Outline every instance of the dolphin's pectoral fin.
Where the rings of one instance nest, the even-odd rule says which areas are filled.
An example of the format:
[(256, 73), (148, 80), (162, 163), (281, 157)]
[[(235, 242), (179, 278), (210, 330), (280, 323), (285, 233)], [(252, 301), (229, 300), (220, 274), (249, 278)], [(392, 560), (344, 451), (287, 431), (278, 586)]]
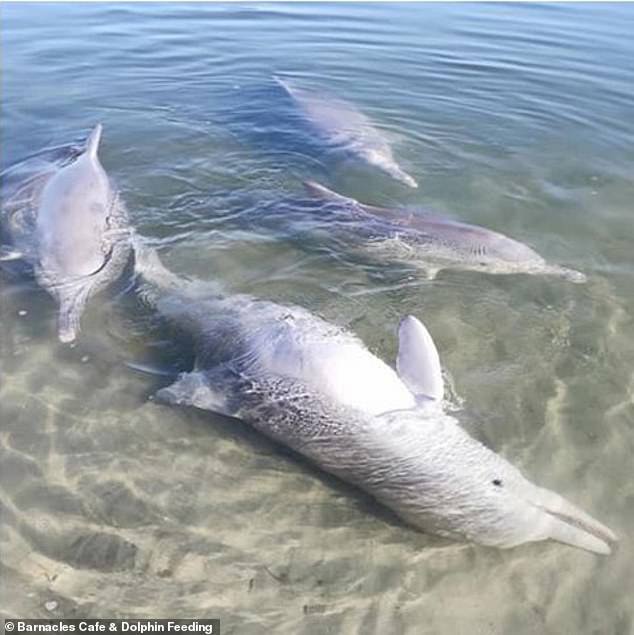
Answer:
[(234, 412), (227, 395), (222, 388), (218, 388), (213, 385), (213, 378), (216, 373), (209, 373), (205, 371), (194, 371), (180, 374), (178, 379), (172, 384), (158, 391), (155, 396), (157, 401), (174, 405), (190, 406), (228, 416), (232, 416)]
[(399, 347), (397, 361), (397, 369), (399, 376), (412, 393), (418, 397), (424, 397), (439, 401), (443, 399), (444, 389), (439, 356), (433, 340), (425, 327), (419, 320), (412, 316), (406, 316), (401, 322), (399, 328)]
[(19, 251), (15, 250), (8, 246), (0, 246), (0, 262), (4, 261), (8, 261), (17, 260), (23, 257), (23, 254)]

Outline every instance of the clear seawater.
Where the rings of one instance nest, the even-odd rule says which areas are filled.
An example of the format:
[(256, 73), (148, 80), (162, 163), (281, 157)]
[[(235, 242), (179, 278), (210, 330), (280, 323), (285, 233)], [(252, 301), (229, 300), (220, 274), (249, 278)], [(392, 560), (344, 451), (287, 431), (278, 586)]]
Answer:
[[(623, 4), (2, 4), (1, 19), (0, 165), (2, 169), (43, 147), (80, 140), (97, 121), (104, 124), (101, 161), (122, 192), (135, 227), (158, 245), (166, 264), (176, 272), (222, 282), (228, 289), (300, 305), (353, 330), (384, 360), (394, 360), (398, 319), (409, 312), (423, 319), (433, 335), (471, 431), (537, 482), (563, 494), (612, 528), (622, 538), (612, 555), (604, 558), (551, 542), (500, 550), (443, 541), (408, 529), (370, 499), (233, 421), (152, 403), (151, 394), (192, 363), (193, 350), (140, 305), (124, 284), (90, 303), (79, 344), (71, 348), (56, 342), (54, 302), (30, 279), (0, 276), (0, 612), (3, 616), (221, 617), (223, 633), (480, 633), (630, 634), (633, 628), (634, 520), (634, 6)], [(587, 285), (539, 276), (498, 276), (447, 270), (430, 282), (406, 265), (358, 257), (350, 240), (341, 241), (301, 191), (307, 177), (373, 204), (426, 208), (506, 233), (532, 246), (549, 260), (585, 272)], [(421, 184), (414, 191), (364, 167), (334, 161), (294, 126), (285, 97), (271, 79), (278, 72), (354, 102), (390, 137), (397, 159)]]

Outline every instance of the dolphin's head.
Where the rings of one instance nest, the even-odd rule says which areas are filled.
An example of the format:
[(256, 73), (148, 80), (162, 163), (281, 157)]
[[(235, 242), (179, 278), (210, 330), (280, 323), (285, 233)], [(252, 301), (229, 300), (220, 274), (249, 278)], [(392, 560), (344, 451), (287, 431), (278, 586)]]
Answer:
[(374, 478), (373, 494), (393, 509), (408, 523), (423, 530), (454, 538), (458, 537), (489, 546), (508, 548), (527, 542), (551, 539), (601, 554), (611, 553), (609, 543), (616, 540), (615, 535), (606, 527), (555, 493), (532, 484), (513, 466), (466, 433), (453, 418), (435, 407), (430, 410), (392, 412), (381, 416), (381, 424), (372, 431), (364, 442), (365, 460), (370, 464), (375, 458), (382, 471)]
[(374, 495), (392, 508), (407, 522), (424, 530), (452, 537), (461, 537), (489, 546), (512, 547), (526, 542), (553, 539), (599, 553), (610, 553), (609, 542), (617, 539), (610, 530), (553, 492), (538, 487), (526, 479), (516, 468), (472, 437), (454, 419), (443, 411), (443, 382), (438, 352), (427, 328), (415, 316), (406, 316), (399, 325), (399, 347), (396, 367), (401, 379), (416, 398), (417, 408), (387, 412), (379, 416), (357, 440), (361, 445), (366, 469), (371, 473), (370, 481)]
[(586, 283), (586, 276), (578, 271), (556, 265), (549, 264), (537, 252), (527, 245), (497, 232), (483, 230), (488, 236), (482, 264), (483, 269), (496, 273), (522, 273), (548, 275), (556, 276), (575, 283)]
[[(498, 232), (482, 227), (435, 216), (414, 216), (410, 222), (411, 228), (421, 232), (424, 258), (435, 257), (443, 267), (443, 261), (450, 263), (450, 267), (496, 274), (521, 274), (554, 275), (576, 283), (586, 282), (586, 275), (574, 270), (550, 264), (532, 248), (521, 242)], [(410, 259), (415, 258), (418, 250), (410, 250)], [(417, 233), (411, 233), (412, 239), (416, 241)]]
[(582, 284), (588, 281), (586, 275), (573, 269), (547, 263), (544, 259), (536, 255), (537, 257), (524, 260), (507, 260), (490, 255), (477, 259), (473, 263), (465, 262), (463, 268), (494, 274), (515, 274), (544, 275), (557, 277), (576, 284)]

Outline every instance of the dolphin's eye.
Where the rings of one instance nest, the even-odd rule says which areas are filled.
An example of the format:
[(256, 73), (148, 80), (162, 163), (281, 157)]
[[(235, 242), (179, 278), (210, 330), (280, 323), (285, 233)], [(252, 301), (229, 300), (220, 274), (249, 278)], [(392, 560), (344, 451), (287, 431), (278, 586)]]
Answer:
[(502, 481), (499, 479), (495, 479), (492, 481), (493, 485), (500, 487), (502, 486)]

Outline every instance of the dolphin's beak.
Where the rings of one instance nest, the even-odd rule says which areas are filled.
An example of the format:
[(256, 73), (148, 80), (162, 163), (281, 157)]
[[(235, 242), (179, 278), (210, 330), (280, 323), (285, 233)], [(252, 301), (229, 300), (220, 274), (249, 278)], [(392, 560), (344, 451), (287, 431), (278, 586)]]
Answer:
[(558, 277), (577, 284), (582, 284), (587, 282), (587, 276), (579, 271), (561, 266), (557, 265), (548, 265), (543, 271), (543, 273), (556, 276)]
[(560, 267), (559, 272), (562, 277), (567, 280), (577, 284), (581, 284), (587, 282), (587, 276), (584, 274), (575, 270), (562, 267)]
[(543, 512), (542, 518), (544, 538), (548, 538), (596, 553), (607, 555), (611, 553), (610, 543), (618, 541), (617, 536), (607, 527), (554, 492), (543, 488), (536, 488), (535, 495), (531, 496), (530, 503)]

